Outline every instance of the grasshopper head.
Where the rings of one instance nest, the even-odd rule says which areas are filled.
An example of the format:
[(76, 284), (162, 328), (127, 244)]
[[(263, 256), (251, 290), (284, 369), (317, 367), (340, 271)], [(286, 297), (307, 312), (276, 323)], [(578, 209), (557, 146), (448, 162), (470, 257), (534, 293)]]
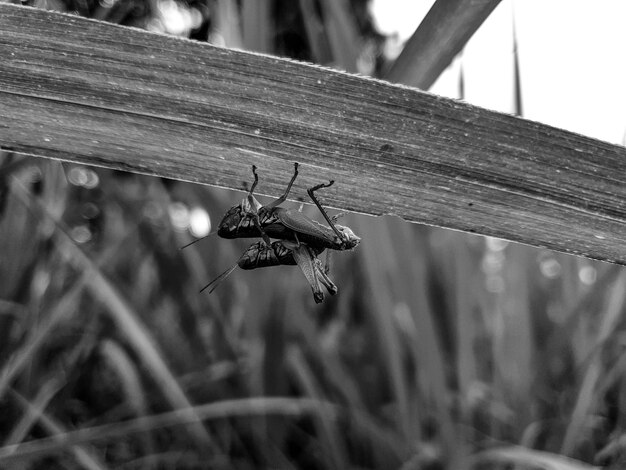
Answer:
[[(231, 207), (225, 214), (219, 224), (217, 233), (220, 237), (228, 239), (237, 238), (244, 219), (249, 218), (252, 213), (252, 207), (248, 198), (244, 198), (239, 205)], [(261, 204), (254, 198), (251, 199), (254, 204), (257, 211), (261, 208)]]
[(342, 235), (342, 242), (345, 250), (350, 250), (354, 248), (360, 244), (361, 238), (355, 235), (353, 231), (349, 227), (338, 225), (335, 226)]

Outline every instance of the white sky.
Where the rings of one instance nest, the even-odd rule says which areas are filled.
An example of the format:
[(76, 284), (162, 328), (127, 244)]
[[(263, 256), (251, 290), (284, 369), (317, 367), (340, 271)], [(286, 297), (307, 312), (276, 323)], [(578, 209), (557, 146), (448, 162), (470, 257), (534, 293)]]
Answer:
[[(512, 31), (514, 18), (517, 31), (524, 117), (611, 142), (623, 144), (626, 133), (626, 29), (626, 0), (605, 0), (598, 2), (575, 0), (503, 0), (470, 41), (462, 55), (444, 74), (431, 90), (436, 94), (457, 97), (459, 65), (462, 60), (465, 77), (465, 99), (474, 104), (505, 112), (512, 111), (513, 95), (513, 52)], [(433, 0), (373, 0), (372, 9), (380, 29), (387, 34), (395, 32), (403, 39), (408, 38), (432, 5)]]

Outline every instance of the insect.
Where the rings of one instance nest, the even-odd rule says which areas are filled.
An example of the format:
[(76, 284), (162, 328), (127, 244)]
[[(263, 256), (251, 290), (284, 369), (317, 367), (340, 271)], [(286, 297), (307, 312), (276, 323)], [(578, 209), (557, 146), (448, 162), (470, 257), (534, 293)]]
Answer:
[(298, 174), (298, 163), (294, 163), (294, 173), (285, 191), (280, 197), (266, 206), (262, 206), (252, 194), (258, 183), (258, 175), (256, 171), (256, 166), (252, 166), (254, 181), (248, 194), (239, 205), (234, 206), (226, 212), (219, 225), (217, 232), (219, 236), (227, 239), (256, 237), (261, 236), (269, 247), (271, 238), (293, 241), (306, 244), (313, 247), (321, 247), (340, 251), (353, 249), (359, 244), (360, 238), (354, 234), (350, 228), (336, 224), (334, 219), (330, 218), (314, 194), (318, 189), (330, 187), (335, 183), (331, 180), (328, 184), (322, 183), (307, 190), (308, 195), (322, 214), (329, 226), (329, 228), (311, 219), (298, 210), (291, 210), (279, 207), (287, 198), (293, 184)]
[(255, 165), (252, 166), (254, 181), (246, 197), (237, 205), (228, 210), (219, 224), (217, 234), (225, 239), (261, 237), (264, 241), (253, 244), (246, 250), (235, 264), (202, 289), (210, 288), (209, 294), (229, 275), (239, 266), (243, 270), (282, 265), (298, 265), (312, 288), (315, 301), (321, 303), (325, 297), (320, 286), (324, 285), (331, 295), (337, 294), (337, 288), (328, 276), (328, 259), (325, 268), (317, 256), (327, 249), (343, 251), (353, 249), (360, 243), (360, 239), (350, 228), (336, 224), (337, 216), (330, 218), (314, 194), (317, 190), (333, 186), (334, 181), (317, 185), (307, 190), (308, 195), (322, 214), (330, 227), (325, 226), (306, 216), (299, 210), (291, 210), (279, 207), (287, 198), (298, 175), (298, 163), (295, 163), (293, 175), (284, 192), (279, 198), (264, 206), (254, 197), (254, 192), (259, 180)]
[(209, 293), (213, 292), (222, 281), (238, 267), (245, 270), (282, 265), (298, 265), (312, 288), (315, 303), (323, 302), (324, 297), (322, 290), (322, 284), (331, 295), (335, 295), (338, 290), (336, 286), (328, 276), (327, 271), (317, 257), (325, 248), (311, 247), (307, 245), (286, 241), (276, 241), (267, 246), (262, 240), (251, 245), (242, 255), (236, 263), (204, 287), (202, 291), (210, 287)]

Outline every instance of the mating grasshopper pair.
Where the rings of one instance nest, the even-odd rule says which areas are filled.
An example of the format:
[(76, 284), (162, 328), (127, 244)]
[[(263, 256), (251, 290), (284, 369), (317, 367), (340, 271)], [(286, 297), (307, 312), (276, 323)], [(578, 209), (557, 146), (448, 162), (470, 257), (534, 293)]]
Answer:
[[(254, 181), (246, 198), (240, 204), (229, 209), (218, 226), (218, 235), (226, 239), (260, 237), (264, 240), (256, 243), (248, 248), (234, 265), (208, 284), (203, 290), (211, 287), (210, 293), (238, 266), (245, 270), (282, 265), (298, 265), (312, 288), (315, 301), (319, 304), (325, 298), (321, 288), (322, 284), (332, 296), (337, 293), (337, 288), (328, 276), (328, 263), (325, 267), (317, 257), (326, 249), (343, 250), (354, 249), (361, 240), (348, 228), (335, 223), (336, 218), (330, 218), (315, 196), (315, 191), (333, 185), (334, 181), (316, 186), (307, 190), (309, 196), (318, 208), (330, 227), (320, 224), (304, 215), (301, 211), (278, 207), (285, 201), (298, 174), (298, 163), (294, 163), (294, 174), (282, 196), (266, 206), (262, 206), (252, 194), (258, 183), (258, 176), (255, 165), (252, 167)], [(271, 242), (272, 237), (278, 241)]]

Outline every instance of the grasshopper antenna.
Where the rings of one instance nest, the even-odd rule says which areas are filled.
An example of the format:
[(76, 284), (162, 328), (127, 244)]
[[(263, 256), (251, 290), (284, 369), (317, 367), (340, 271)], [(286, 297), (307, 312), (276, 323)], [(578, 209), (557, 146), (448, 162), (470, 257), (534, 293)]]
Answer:
[(313, 187), (308, 189), (307, 192), (312, 201), (314, 202), (331, 228), (339, 238), (341, 240), (345, 240), (344, 236), (336, 227), (332, 219), (328, 215), (326, 211), (315, 196), (314, 192), (322, 188), (328, 188), (334, 184), (334, 180), (330, 180), (327, 184), (322, 183)]
[(218, 287), (220, 283), (230, 275), (238, 266), (238, 262), (219, 275), (219, 276), (210, 282), (200, 290), (200, 293), (210, 287), (209, 294), (210, 294)]
[(218, 232), (214, 231), (213, 231), (208, 234), (202, 237), (196, 239), (190, 242), (179, 248), (181, 250), (186, 248), (200, 241), (210, 237), (213, 235), (214, 235)]

